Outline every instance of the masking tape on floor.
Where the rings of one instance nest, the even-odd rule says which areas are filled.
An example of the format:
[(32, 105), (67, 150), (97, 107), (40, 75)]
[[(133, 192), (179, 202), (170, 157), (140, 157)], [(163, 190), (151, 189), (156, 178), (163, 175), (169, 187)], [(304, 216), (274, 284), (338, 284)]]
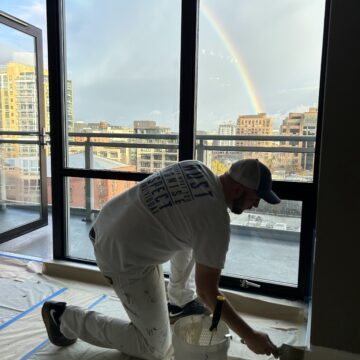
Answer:
[[(29, 359), (35, 354), (43, 348), (48, 344), (49, 344), (49, 339), (46, 339), (43, 341), (30, 351), (24, 355), (21, 359), (22, 360), (27, 360)], [(90, 310), (94, 308), (101, 302), (106, 299), (107, 295), (102, 295), (94, 302), (89, 305), (88, 308)]]
[[(47, 333), (41, 317), (41, 305), (33, 308), (30, 312), (27, 312), (25, 316), (20, 317), (15, 321), (11, 322), (5, 329), (1, 331), (0, 341), (1, 355), (1, 360), (13, 360), (22, 358), (46, 339), (47, 339)], [(53, 300), (66, 302), (70, 304), (80, 306), (85, 308), (99, 299), (99, 294), (81, 291), (77, 289), (68, 289), (60, 293), (53, 297)]]

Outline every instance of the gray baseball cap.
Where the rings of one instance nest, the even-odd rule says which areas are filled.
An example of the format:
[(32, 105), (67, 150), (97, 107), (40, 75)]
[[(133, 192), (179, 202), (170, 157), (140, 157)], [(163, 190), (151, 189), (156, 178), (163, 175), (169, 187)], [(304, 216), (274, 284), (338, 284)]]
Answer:
[(271, 204), (277, 204), (281, 202), (280, 198), (273, 192), (272, 187), (272, 177), (269, 168), (262, 163), (256, 159), (245, 159), (234, 162), (231, 166), (228, 172), (229, 176), (235, 181), (251, 189), (255, 190), (259, 197)]

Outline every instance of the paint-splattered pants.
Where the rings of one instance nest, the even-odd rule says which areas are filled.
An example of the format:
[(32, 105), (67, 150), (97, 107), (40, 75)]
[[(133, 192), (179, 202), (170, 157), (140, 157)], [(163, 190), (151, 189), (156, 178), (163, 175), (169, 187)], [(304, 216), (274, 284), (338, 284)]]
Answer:
[[(171, 335), (162, 265), (146, 267), (132, 275), (128, 274), (104, 273), (111, 283), (116, 293), (120, 299), (130, 319), (130, 323), (121, 319), (109, 317), (94, 311), (87, 311), (77, 306), (68, 306), (61, 318), (61, 331), (67, 338), (79, 338), (91, 344), (103, 347), (117, 349), (125, 353), (139, 358), (153, 360), (167, 358), (171, 352)], [(170, 301), (180, 305), (184, 304), (194, 298), (193, 283), (193, 261), (191, 252), (180, 252), (175, 255), (171, 262), (172, 273), (168, 291)]]

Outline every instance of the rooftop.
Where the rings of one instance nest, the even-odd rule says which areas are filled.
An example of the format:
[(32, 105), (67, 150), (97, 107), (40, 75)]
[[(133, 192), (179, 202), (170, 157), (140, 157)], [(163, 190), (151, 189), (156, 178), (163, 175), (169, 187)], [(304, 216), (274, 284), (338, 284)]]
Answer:
[[(293, 233), (291, 237), (280, 236), (285, 232), (278, 230), (246, 228), (239, 226), (232, 234), (225, 267), (223, 274), (249, 278), (254, 278), (296, 285), (298, 276), (299, 248), (299, 234)], [(9, 241), (0, 245), (0, 251), (37, 257), (44, 259), (52, 259), (52, 217), (50, 212), (49, 217), (49, 225)], [(83, 216), (71, 214), (69, 225), (68, 255), (75, 258), (91, 260), (95, 259), (91, 242), (87, 237), (92, 223), (83, 221)], [(37, 216), (35, 212), (23, 209), (8, 208), (0, 211), (0, 233), (6, 228), (11, 228), (21, 219), (25, 222), (34, 220)], [(170, 269), (168, 263), (164, 265), (165, 271)]]

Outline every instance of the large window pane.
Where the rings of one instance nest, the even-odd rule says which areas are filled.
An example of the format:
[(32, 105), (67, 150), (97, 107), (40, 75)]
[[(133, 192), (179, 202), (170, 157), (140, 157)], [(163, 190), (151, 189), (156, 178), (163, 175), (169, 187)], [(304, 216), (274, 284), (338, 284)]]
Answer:
[[(235, 151), (234, 147), (249, 147), (238, 152), (237, 158), (257, 158), (268, 164), (270, 168), (285, 180), (292, 181), (312, 181), (314, 166), (314, 137), (316, 133), (324, 14), (325, 0), (309, 0), (292, 2), (281, 0), (275, 3), (264, 0), (247, 1), (227, 0), (223, 1), (209, 0), (201, 0), (199, 35), (197, 133), (222, 135), (223, 140), (212, 141), (212, 145), (220, 145), (226, 148), (212, 152), (216, 159), (219, 152), (230, 150)], [(284, 136), (283, 141), (277, 138), (261, 139), (255, 136)], [(226, 136), (242, 136), (253, 137), (246, 139), (226, 138)], [(294, 136), (311, 136), (306, 139), (295, 139)], [(273, 148), (274, 153), (260, 147)]]
[[(7, 141), (4, 136), (0, 136), (0, 233), (7, 231), (20, 226), (40, 219), (41, 209), (40, 178), (40, 169), (38, 149), (37, 145), (14, 144), (10, 143), (1, 144), (1, 139)], [(13, 138), (12, 141), (16, 141), (20, 137)]]
[(0, 24), (0, 129), (1, 133), (0, 140), (0, 234), (30, 223), (40, 219), (41, 215), (40, 169), (38, 138), (37, 136), (23, 135), (13, 135), (17, 132), (36, 132), (39, 128), (38, 96), (37, 77), (35, 62), (35, 40), (33, 36), (21, 32), (4, 24)]
[(16, 30), (0, 23), (0, 32), (1, 36), (0, 43), (0, 121), (0, 130), (11, 131), (34, 131), (38, 130), (38, 112), (37, 101), (38, 95), (36, 70), (35, 65), (35, 41), (32, 36), (22, 33)]
[[(66, 59), (67, 77), (66, 105), (68, 138), (68, 153), (67, 166), (73, 167), (71, 159), (76, 152), (86, 152), (85, 146), (95, 155), (104, 159), (116, 160), (127, 166), (129, 171), (151, 172), (166, 165), (166, 146), (161, 152), (157, 147), (148, 152), (151, 157), (149, 166), (141, 166), (143, 153), (141, 144), (166, 144), (175, 145), (172, 151), (177, 158), (177, 142), (179, 104), (180, 32), (181, 0), (168, 1), (162, 0), (149, 1), (145, 0), (129, 1), (110, 0), (106, 2), (71, 0), (65, 2)], [(81, 144), (83, 133), (97, 133), (96, 137), (88, 138), (88, 141), (99, 142), (100, 146)], [(144, 136), (125, 138), (126, 134)], [(100, 168), (91, 163), (89, 168)], [(121, 143), (118, 147), (110, 145), (115, 143)], [(173, 133), (172, 139), (165, 138)], [(111, 136), (103, 138), (102, 134)], [(87, 168), (85, 162), (82, 167)]]
[(105, 203), (117, 195), (129, 189), (137, 183), (133, 181), (126, 181), (106, 179), (88, 179), (75, 177), (67, 178), (67, 194), (68, 216), (68, 233), (67, 256), (74, 258), (89, 260), (95, 260), (93, 248), (88, 236), (91, 227), (97, 215)]
[[(231, 225), (231, 235), (229, 249), (227, 255), (224, 269), (222, 275), (251, 280), (264, 282), (268, 282), (295, 287), (298, 285), (299, 258), (300, 250), (300, 235), (302, 203), (295, 201), (287, 201), (283, 200), (281, 206), (275, 207), (271, 206), (261, 201), (257, 209), (246, 211), (241, 215), (237, 215), (230, 213)], [(170, 273), (170, 261), (164, 264), (164, 271)]]
[[(22, 93), (25, 95), (22, 100), (23, 104), (21, 109), (23, 114), (31, 113), (33, 117), (37, 109), (35, 98), (30, 96), (34, 93), (35, 85), (35, 69), (34, 42), (32, 38), (24, 34), (11, 30), (12, 34), (8, 42), (2, 43), (0, 45), (1, 60), (9, 62), (13, 69), (23, 75)], [(43, 72), (44, 80), (45, 122), (45, 128), (48, 133), (50, 130), (49, 107), (48, 63), (47, 38), (46, 13), (46, 0), (38, 0), (34, 1), (24, 0), (1, 0), (1, 10), (24, 21), (41, 29), (42, 30), (43, 56), (43, 62), (44, 68)], [(21, 130), (25, 131), (30, 130), (34, 130), (34, 122), (23, 123)], [(4, 27), (0, 25), (1, 40), (3, 41), (7, 31)], [(28, 71), (25, 85), (24, 69)]]
[(279, 283), (285, 283), (291, 286), (298, 286), (298, 277), (300, 242), (301, 214), (302, 207), (301, 202), (284, 200), (283, 199), (282, 203), (274, 207), (261, 201), (257, 209), (249, 210), (240, 215), (231, 214), (231, 239), (225, 267), (223, 274), (236, 277)]

